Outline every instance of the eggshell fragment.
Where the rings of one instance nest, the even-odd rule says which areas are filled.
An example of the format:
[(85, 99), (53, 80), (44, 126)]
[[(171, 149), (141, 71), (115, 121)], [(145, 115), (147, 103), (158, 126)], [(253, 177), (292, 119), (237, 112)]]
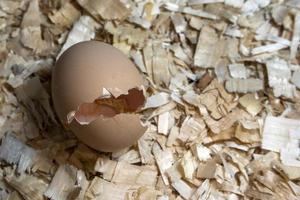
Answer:
[(126, 110), (117, 110), (109, 105), (104, 105), (107, 114), (101, 115), (93, 116), (92, 120), (87, 120), (86, 123), (80, 123), (75, 119), (68, 125), (70, 128), (79, 139), (91, 147), (103, 151), (115, 151), (131, 145), (139, 139), (145, 131), (146, 127), (142, 126), (138, 114), (135, 113), (133, 108), (137, 109), (143, 102), (134, 100), (135, 98), (129, 97), (129, 91), (133, 91), (137, 92), (139, 87), (143, 84), (143, 79), (134, 65), (124, 54), (115, 48), (107, 44), (96, 41), (91, 41), (87, 42), (82, 42), (72, 46), (61, 55), (54, 68), (52, 74), (52, 93), (54, 106), (58, 116), (62, 123), (66, 124), (68, 113), (75, 115), (76, 111), (87, 104), (92, 116), (96, 111), (94, 109), (97, 105), (92, 103), (100, 99), (103, 95), (104, 88), (110, 92), (115, 100), (121, 96), (130, 104), (125, 105), (131, 107)]

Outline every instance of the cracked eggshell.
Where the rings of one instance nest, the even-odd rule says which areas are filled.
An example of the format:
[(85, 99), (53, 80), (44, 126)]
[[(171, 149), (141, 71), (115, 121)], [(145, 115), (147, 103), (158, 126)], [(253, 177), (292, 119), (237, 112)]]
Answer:
[[(60, 120), (65, 124), (69, 112), (77, 109), (80, 104), (86, 102), (92, 102), (101, 95), (102, 97), (103, 88), (107, 89), (116, 97), (122, 94), (126, 94), (128, 90), (143, 85), (143, 79), (133, 63), (120, 51), (108, 44), (96, 41), (80, 42), (66, 50), (58, 60), (52, 72), (52, 94), (54, 107)], [(103, 151), (116, 151), (134, 144), (142, 135), (145, 131), (147, 127), (143, 127), (140, 121), (139, 115), (131, 113), (122, 113), (110, 118), (106, 118), (100, 117), (94, 121), (87, 125), (81, 125), (74, 119), (70, 125), (70, 128), (79, 139), (92, 148)]]

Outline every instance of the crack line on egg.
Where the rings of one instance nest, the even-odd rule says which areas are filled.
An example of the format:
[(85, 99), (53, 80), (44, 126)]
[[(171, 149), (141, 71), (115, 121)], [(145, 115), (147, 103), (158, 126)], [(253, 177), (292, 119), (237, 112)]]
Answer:
[(107, 95), (102, 96), (96, 99), (91, 103), (83, 103), (79, 105), (77, 111), (70, 111), (67, 116), (67, 124), (69, 124), (75, 119), (79, 124), (83, 125), (87, 125), (101, 116), (105, 118), (112, 118), (119, 114), (124, 113), (135, 113), (144, 105), (145, 101), (145, 97), (142, 89), (136, 88), (131, 88), (126, 94), (122, 94), (117, 97), (115, 97), (112, 95), (108, 97)]

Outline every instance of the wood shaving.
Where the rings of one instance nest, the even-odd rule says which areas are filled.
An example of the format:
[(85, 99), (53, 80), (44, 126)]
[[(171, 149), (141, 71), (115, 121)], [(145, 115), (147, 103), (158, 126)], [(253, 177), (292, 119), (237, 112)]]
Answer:
[(111, 0), (105, 1), (104, 0), (95, 2), (96, 1), (86, 0), (77, 0), (78, 3), (95, 17), (99, 19), (99, 17), (100, 17), (107, 20), (112, 20), (116, 19), (121, 20), (125, 19), (129, 14), (129, 11), (122, 2), (118, 0), (116, 1)]
[[(300, 5), (298, 0), (277, 1), (265, 0), (105, 0), (48, 1), (28, 0), (1, 0), (0, 5), (0, 138), (0, 199), (11, 200), (69, 199), (88, 200), (140, 200), (257, 199), (299, 199), (300, 193), (299, 131), (300, 123), (299, 98), (300, 94), (299, 33), (299, 13)], [(115, 112), (128, 111), (141, 115), (141, 119), (148, 129), (134, 145), (113, 153), (100, 152), (90, 148), (77, 139), (75, 135), (56, 118), (51, 99), (51, 70), (55, 62), (66, 49), (77, 43), (90, 40), (105, 42), (117, 48), (133, 61), (145, 80), (145, 87), (141, 91), (145, 99), (138, 110), (129, 108), (124, 101), (118, 101), (119, 91), (109, 88), (102, 88), (105, 100), (97, 101), (113, 107)]]

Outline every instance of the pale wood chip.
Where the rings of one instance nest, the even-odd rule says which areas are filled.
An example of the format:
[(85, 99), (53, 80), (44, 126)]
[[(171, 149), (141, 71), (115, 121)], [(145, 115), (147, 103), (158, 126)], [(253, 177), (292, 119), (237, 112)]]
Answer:
[(60, 165), (56, 173), (47, 189), (44, 194), (47, 197), (56, 200), (67, 200), (68, 196), (70, 196), (74, 191), (76, 186), (75, 185), (77, 178), (77, 170), (75, 167), (68, 165)]
[(82, 15), (74, 25), (69, 33), (65, 43), (64, 44), (58, 55), (57, 60), (61, 54), (70, 47), (75, 44), (80, 42), (87, 41), (88, 41), (94, 38), (95, 36), (95, 32), (99, 25), (94, 19), (86, 15)]
[(18, 177), (14, 176), (9, 176), (4, 178), (8, 185), (20, 193), (22, 197), (26, 200), (40, 200), (44, 199), (44, 195), (43, 195), (47, 188), (48, 184), (43, 180), (31, 175), (24, 174)]
[(297, 51), (298, 53), (298, 48), (300, 40), (300, 12), (297, 12), (294, 19), (294, 23), (293, 36), (291, 43), (290, 58), (291, 59), (295, 59), (296, 57)]
[(113, 20), (117, 19), (118, 20), (123, 20), (129, 15), (129, 11), (121, 1), (117, 0), (102, 0), (98, 1), (86, 0), (77, 0), (78, 3), (95, 17), (99, 19), (100, 17), (107, 20)]
[(278, 59), (274, 59), (267, 61), (266, 66), (267, 66), (268, 76), (269, 86), (273, 87), (273, 91), (275, 96), (278, 97), (282, 95), (290, 98), (294, 96), (295, 94), (295, 86), (290, 83), (289, 82), (290, 79), (292, 74), (290, 69), (286, 61), (281, 59), (276, 58)]
[(248, 79), (230, 79), (226, 81), (225, 85), (226, 89), (230, 92), (237, 92), (241, 93), (254, 92), (262, 90), (264, 86), (263, 85), (263, 81), (259, 79), (250, 78)]
[(185, 182), (183, 180), (179, 179), (178, 181), (172, 183), (172, 185), (175, 189), (183, 198), (187, 200), (188, 199), (190, 199), (192, 195), (195, 191), (195, 188), (194, 188), (190, 186)]
[(188, 152), (184, 154), (183, 158), (181, 160), (181, 165), (183, 169), (184, 175), (185, 178), (188, 179), (192, 179), (194, 175), (194, 173), (197, 167), (197, 165), (196, 161), (191, 152), (192, 151), (188, 151)]
[(179, 127), (175, 126), (171, 128), (170, 133), (167, 140), (166, 146), (171, 147), (172, 147), (176, 139), (178, 138), (180, 131)]
[(153, 150), (152, 150), (157, 164), (161, 175), (165, 184), (165, 185), (169, 185), (169, 181), (165, 173), (167, 169), (171, 167), (174, 161), (174, 158), (171, 150), (170, 149), (162, 150), (159, 145), (158, 143), (154, 143), (153, 148)]
[(214, 29), (208, 26), (204, 26), (201, 30), (198, 40), (196, 51), (194, 57), (194, 65), (199, 67), (206, 68), (211, 68), (215, 67), (220, 58), (220, 57), (223, 53), (223, 49), (222, 47), (223, 41), (218, 39), (218, 35)]
[(289, 132), (292, 130), (296, 130), (299, 128), (300, 124), (300, 120), (297, 120), (279, 117), (267, 116), (265, 120), (264, 128), (263, 133), (262, 148), (264, 149), (271, 150), (276, 152), (280, 152), (281, 149), (286, 147), (286, 146), (289, 142), (293, 142), (293, 143), (297, 141), (297, 136), (293, 133)]
[(105, 180), (98, 177), (95, 177), (92, 181), (86, 192), (85, 197), (85, 199), (92, 200), (104, 200), (109, 199), (120, 200), (124, 200), (129, 192), (128, 190), (130, 189), (130, 185), (124, 184), (116, 184), (106, 181)]
[(166, 104), (170, 102), (170, 98), (169, 94), (168, 94), (164, 92), (160, 92), (160, 93), (155, 94), (151, 96), (146, 99), (146, 102), (143, 109), (151, 108), (155, 108)]
[(118, 162), (113, 176), (111, 181), (114, 183), (121, 184), (139, 185), (142, 186), (155, 186), (157, 179), (157, 175), (158, 173), (156, 169), (151, 166), (140, 166), (132, 165), (128, 163), (120, 161), (121, 162)]
[(239, 103), (253, 116), (257, 115), (262, 109), (262, 106), (259, 99), (255, 94), (246, 94), (239, 99)]
[(72, 3), (68, 2), (67, 2), (63, 4), (63, 5), (59, 10), (55, 10), (49, 17), (52, 22), (57, 25), (63, 28), (68, 28), (72, 26), (74, 22), (78, 19), (80, 15), (80, 12)]
[(117, 161), (110, 160), (109, 158), (103, 156), (98, 158), (94, 168), (95, 171), (98, 172), (103, 173), (103, 179), (110, 181), (111, 181), (112, 178), (116, 167), (117, 165)]
[(195, 117), (187, 116), (184, 121), (180, 129), (180, 132), (178, 138), (184, 142), (196, 140), (195, 139), (200, 136), (206, 135), (207, 131), (205, 127), (206, 127), (204, 121), (199, 117)]

